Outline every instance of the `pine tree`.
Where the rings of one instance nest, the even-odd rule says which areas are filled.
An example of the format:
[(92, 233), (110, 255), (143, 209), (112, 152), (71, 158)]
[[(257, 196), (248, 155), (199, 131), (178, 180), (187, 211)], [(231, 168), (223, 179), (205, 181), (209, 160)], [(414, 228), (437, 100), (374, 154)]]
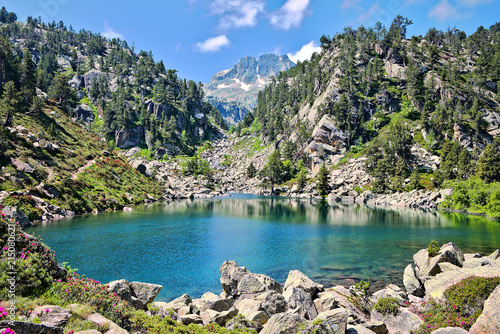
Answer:
[(478, 162), (476, 175), (488, 183), (496, 181), (500, 181), (500, 154), (497, 149), (496, 150), (492, 144), (488, 144), (485, 149)]
[(256, 176), (257, 172), (257, 171), (252, 161), (247, 168), (247, 176), (250, 178), (254, 178)]
[(35, 65), (31, 58), (31, 55), (28, 50), (24, 51), (23, 56), (21, 67), (20, 78), (22, 90), (22, 96), (24, 104), (27, 108), (31, 104), (33, 97), (35, 94), (35, 87), (36, 83), (35, 72)]
[(417, 190), (421, 188), (421, 184), (420, 183), (421, 179), (420, 174), (418, 170), (419, 169), (415, 167), (413, 172), (410, 177), (410, 183), (409, 185), (410, 189), (415, 190)]
[(297, 184), (299, 192), (301, 192), (305, 187), (307, 183), (307, 170), (304, 168), (302, 168), (299, 173), (298, 176), (297, 180)]
[(17, 90), (13, 81), (10, 81), (5, 84), (2, 96), (0, 100), (0, 107), (3, 113), (7, 115), (3, 126), (8, 126), (11, 124), (12, 118), (15, 112), (17, 112), (20, 108), (20, 103), (21, 99), (20, 94)]
[(323, 197), (327, 196), (330, 190), (329, 181), (329, 175), (325, 163), (323, 163), (320, 168), (317, 177), (317, 189), (319, 196)]

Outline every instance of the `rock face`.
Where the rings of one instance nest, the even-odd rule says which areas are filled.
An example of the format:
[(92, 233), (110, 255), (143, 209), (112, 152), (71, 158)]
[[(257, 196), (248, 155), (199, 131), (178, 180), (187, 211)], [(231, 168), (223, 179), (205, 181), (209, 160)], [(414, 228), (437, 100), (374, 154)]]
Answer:
[(275, 291), (279, 293), (283, 293), (283, 289), (281, 285), (273, 279), (267, 276), (259, 274), (248, 273), (248, 274), (243, 276), (241, 280), (238, 284), (238, 292), (241, 297), (246, 298), (253, 297), (261, 294), (268, 291)]
[(138, 299), (145, 305), (151, 303), (156, 297), (162, 288), (162, 286), (160, 285), (145, 283), (135, 281), (130, 283), (131, 290), (136, 297)]
[(115, 323), (108, 319), (97, 313), (94, 313), (87, 317), (88, 322), (89, 321), (90, 321), (99, 326), (108, 326), (109, 330), (105, 333), (122, 334), (128, 334), (128, 331), (127, 331), (119, 326)]
[(500, 286), (497, 286), (485, 303), (484, 308), (482, 313), (471, 328), (469, 332), (471, 334), (500, 333)]
[(28, 218), (20, 209), (16, 207), (7, 206), (3, 208), (2, 207), (2, 212), (8, 217), (12, 219), (16, 222), (18, 222), (21, 227), (27, 227), (32, 226), (31, 222)]
[(320, 165), (331, 156), (338, 155), (345, 152), (345, 144), (347, 137), (342, 131), (335, 127), (335, 121), (328, 115), (324, 115), (323, 117), (313, 130), (312, 136), (312, 140), (306, 149), (310, 155), (313, 164), (312, 167), (313, 171), (317, 171)]
[(141, 126), (133, 129), (127, 129), (117, 130), (115, 133), (115, 138), (116, 146), (122, 149), (128, 148), (130, 147), (137, 146), (144, 140), (145, 136), (144, 130)]

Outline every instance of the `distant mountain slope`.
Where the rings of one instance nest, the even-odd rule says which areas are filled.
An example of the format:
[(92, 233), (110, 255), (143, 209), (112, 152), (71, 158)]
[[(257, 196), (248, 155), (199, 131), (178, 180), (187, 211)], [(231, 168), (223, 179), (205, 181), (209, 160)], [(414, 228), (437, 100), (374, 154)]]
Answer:
[[(205, 94), (209, 102), (218, 108), (224, 118), (230, 123), (236, 123), (242, 120), (248, 111), (256, 106), (258, 92), (270, 83), (272, 78), (281, 72), (291, 68), (296, 65), (285, 55), (281, 56), (273, 54), (264, 54), (257, 59), (253, 57), (245, 57), (240, 60), (238, 64), (229, 69), (218, 72), (212, 78), (210, 82), (204, 85)], [(225, 105), (225, 101), (232, 104)]]

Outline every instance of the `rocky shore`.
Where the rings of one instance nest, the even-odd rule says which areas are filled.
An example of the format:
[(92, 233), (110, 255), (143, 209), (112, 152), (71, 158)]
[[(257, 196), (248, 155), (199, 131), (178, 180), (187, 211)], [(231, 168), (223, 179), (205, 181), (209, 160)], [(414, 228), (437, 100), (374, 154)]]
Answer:
[[(422, 249), (413, 256), (413, 264), (407, 265), (403, 275), (404, 288), (391, 284), (376, 292), (370, 294), (363, 282), (349, 287), (337, 286), (328, 289), (314, 282), (298, 270), (291, 270), (283, 285), (270, 277), (250, 272), (247, 268), (241, 267), (234, 261), (225, 261), (220, 268), (222, 291), (219, 295), (209, 292), (195, 299), (185, 294), (169, 302), (153, 302), (162, 287), (158, 285), (122, 280), (110, 282), (106, 285), (108, 292), (121, 298), (137, 309), (145, 309), (151, 315), (170, 318), (184, 325), (193, 324), (204, 326), (215, 324), (231, 329), (251, 329), (262, 334), (314, 333), (319, 334), (332, 334), (409, 333), (422, 327), (424, 323), (422, 312), (426, 303), (433, 301), (442, 304), (445, 300), (444, 290), (470, 277), (500, 277), (500, 261), (499, 250), (488, 256), (477, 254), (464, 254), (453, 242), (442, 246), (435, 256), (429, 256), (428, 249)], [(462, 328), (450, 327), (434, 330), (433, 334), (500, 333), (500, 284), (484, 302), (482, 314), (468, 331)], [(39, 306), (40, 310), (48, 310), (45, 315), (42, 311), (43, 323), (15, 322), (9, 325), (18, 333), (64, 333), (58, 326), (68, 320), (80, 306), (73, 304), (66, 307), (47, 305)], [(88, 314), (87, 320), (97, 324), (106, 324), (107, 334), (125, 334), (129, 332), (111, 321), (96, 313)], [(387, 313), (376, 306), (391, 299), (395, 308)], [(102, 333), (96, 330), (79, 332), (74, 334), (97, 334)], [(8, 325), (0, 322), (0, 331)]]

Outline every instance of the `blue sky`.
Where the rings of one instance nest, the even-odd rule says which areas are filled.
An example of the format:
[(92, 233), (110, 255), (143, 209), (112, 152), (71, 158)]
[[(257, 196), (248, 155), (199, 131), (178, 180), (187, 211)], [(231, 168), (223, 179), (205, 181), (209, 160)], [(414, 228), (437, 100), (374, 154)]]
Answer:
[(201, 0), (144, 0), (140, 1), (124, 0), (119, 1), (109, 0), (0, 0), (0, 4), (17, 13), (19, 20), (25, 21), (27, 16), (41, 17), (45, 21), (64, 21), (67, 26), (72, 25), (75, 30), (84, 29), (99, 32), (108, 37), (122, 37), (131, 45), (133, 41), (137, 50), (152, 50), (156, 61), (163, 60), (167, 68), (177, 69), (180, 76), (197, 81), (208, 82), (214, 73), (231, 67), (243, 56), (258, 56), (265, 53), (289, 54), (293, 60), (307, 58), (318, 46), (321, 35), (332, 35), (347, 26), (357, 27), (361, 25), (370, 26), (379, 21), (389, 27), (394, 17), (399, 14), (413, 20), (414, 24), (408, 28), (408, 36), (423, 34), (431, 27), (442, 29), (455, 26), (470, 35), (481, 25), (488, 27), (500, 20), (500, 0), (442, 0), (438, 1), (418, 0)]

